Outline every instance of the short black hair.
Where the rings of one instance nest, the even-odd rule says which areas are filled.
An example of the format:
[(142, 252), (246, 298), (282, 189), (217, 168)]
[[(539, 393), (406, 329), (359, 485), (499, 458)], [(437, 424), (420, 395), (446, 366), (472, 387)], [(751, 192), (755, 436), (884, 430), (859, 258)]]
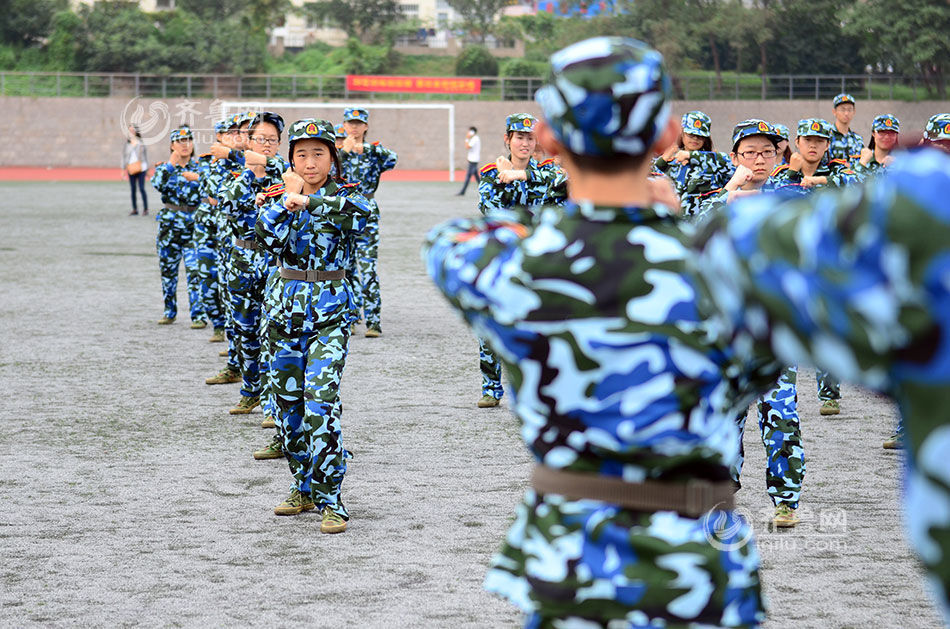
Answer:
[(477, 133), (477, 128), (474, 126), (470, 126), (469, 129), (470, 130)]
[(568, 154), (575, 165), (579, 168), (586, 171), (594, 171), (606, 174), (615, 175), (622, 172), (639, 168), (650, 156), (647, 152), (640, 155), (617, 154), (610, 156), (601, 156), (581, 155), (567, 149)]

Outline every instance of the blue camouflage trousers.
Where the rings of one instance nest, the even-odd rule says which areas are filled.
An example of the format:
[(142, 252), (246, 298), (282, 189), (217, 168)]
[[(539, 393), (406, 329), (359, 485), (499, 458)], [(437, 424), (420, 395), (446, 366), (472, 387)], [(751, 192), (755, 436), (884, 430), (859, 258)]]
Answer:
[(481, 339), (479, 339), (480, 370), (482, 377), (482, 394), (494, 397), (496, 399), (500, 399), (504, 396), (504, 391), (501, 379), (502, 375), (502, 368), (501, 363), (497, 357), (486, 343)]
[(261, 349), (260, 330), (262, 311), (262, 303), (268, 267), (266, 255), (259, 250), (250, 250), (233, 245), (231, 249), (231, 253), (228, 283), (233, 325), (236, 357), (243, 380), (241, 395), (247, 397), (259, 397), (261, 393)]
[(218, 286), (219, 278), (217, 259), (220, 243), (218, 237), (218, 222), (214, 214), (216, 210), (206, 203), (202, 203), (194, 213), (194, 252), (196, 257), (201, 305), (215, 329), (224, 328), (226, 317)]
[[(766, 481), (768, 493), (774, 505), (785, 503), (797, 509), (805, 472), (805, 465), (800, 422), (797, 410), (797, 367), (789, 367), (784, 371), (775, 387), (758, 399), (756, 407), (760, 429), (767, 456)], [(742, 413), (737, 418), (740, 442), (740, 454), (733, 472), (733, 480), (738, 483), (744, 460), (742, 440), (747, 413)]]
[(359, 272), (359, 279), (353, 277), (352, 284), (357, 294), (356, 301), (361, 309), (367, 328), (381, 329), (381, 307), (380, 284), (377, 269), (379, 238), (379, 212), (375, 201), (371, 201), (373, 211), (367, 220), (365, 229), (357, 235), (356, 240), (355, 264)]
[(840, 399), (840, 382), (824, 371), (816, 370), (816, 377), (818, 392), (819, 401), (836, 400)]
[(224, 216), (220, 212), (217, 217), (217, 230), (219, 245), (216, 251), (217, 255), (216, 260), (219, 280), (217, 284), (218, 297), (223, 308), (228, 354), (228, 368), (239, 373), (240, 368), (235, 341), (237, 335), (234, 329), (233, 318), (231, 311), (231, 301), (228, 280), (230, 276), (230, 262), (232, 246), (229, 226)]
[(294, 479), (294, 487), (302, 493), (311, 495), (318, 511), (326, 505), (344, 518), (349, 518), (342, 500), (341, 487), (346, 468), (346, 460), (351, 455), (343, 448), (341, 436), (342, 403), (340, 396), (340, 386), (347, 354), (348, 326), (342, 321), (337, 325), (331, 325), (311, 333), (288, 333), (282, 326), (269, 325), (269, 335), (272, 352), (271, 367), (272, 385), (277, 408), (276, 426)]
[(177, 292), (179, 264), (184, 260), (189, 302), (190, 318), (194, 321), (203, 320), (205, 316), (201, 305), (197, 264), (193, 246), (194, 217), (192, 212), (163, 208), (156, 216), (158, 227), (156, 241), (164, 300), (164, 316), (172, 319), (177, 316)]

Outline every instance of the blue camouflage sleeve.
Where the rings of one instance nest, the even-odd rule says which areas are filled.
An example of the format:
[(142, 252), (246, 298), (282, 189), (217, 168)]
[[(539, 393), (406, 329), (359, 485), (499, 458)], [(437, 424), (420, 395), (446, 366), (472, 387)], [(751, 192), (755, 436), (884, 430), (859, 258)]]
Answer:
[(933, 150), (904, 155), (881, 175), (856, 186), (819, 192), (783, 204), (767, 196), (732, 203), (701, 230), (697, 274), (703, 278), (721, 330), (745, 353), (774, 353), (784, 364), (813, 363), (845, 381), (866, 385), (894, 396), (904, 420), (909, 454), (904, 508), (910, 541), (928, 570), (948, 622), (950, 616), (950, 474), (950, 415), (941, 411), (950, 397), (950, 246), (950, 205), (944, 200), (950, 185), (950, 158)]

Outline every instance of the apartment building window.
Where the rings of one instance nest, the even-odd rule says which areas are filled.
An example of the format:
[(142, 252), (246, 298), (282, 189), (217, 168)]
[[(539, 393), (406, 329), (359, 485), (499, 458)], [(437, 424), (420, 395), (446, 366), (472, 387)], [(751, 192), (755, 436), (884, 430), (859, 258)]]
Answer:
[(156, 0), (156, 10), (173, 10), (175, 7), (175, 0)]
[(399, 4), (399, 8), (401, 13), (407, 17), (419, 17), (419, 4)]

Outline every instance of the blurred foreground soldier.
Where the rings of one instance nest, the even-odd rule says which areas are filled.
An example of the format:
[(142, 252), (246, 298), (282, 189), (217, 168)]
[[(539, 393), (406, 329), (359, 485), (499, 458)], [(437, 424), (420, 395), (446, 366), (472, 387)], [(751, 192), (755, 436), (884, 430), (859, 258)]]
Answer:
[(924, 135), (923, 144), (928, 145), (950, 154), (950, 113), (941, 113), (933, 116), (929, 119), (924, 131)]
[(509, 598), (528, 614), (527, 627), (757, 626), (764, 618), (756, 553), (748, 525), (734, 513), (728, 468), (738, 454), (733, 414), (775, 383), (784, 365), (815, 361), (839, 377), (888, 392), (897, 399), (906, 422), (910, 469), (906, 497), (910, 538), (926, 564), (945, 604), (950, 577), (950, 416), (944, 408), (950, 388), (950, 290), (942, 279), (950, 274), (950, 210), (944, 196), (950, 185), (950, 159), (930, 150), (902, 158), (865, 186), (827, 191), (783, 203), (776, 195), (762, 194), (727, 205), (691, 244), (684, 223), (650, 202), (658, 193), (648, 181), (649, 154), (671, 144), (679, 126), (669, 118), (669, 83), (658, 53), (631, 39), (597, 38), (573, 45), (551, 57), (553, 79), (536, 95), (549, 126), (540, 125), (538, 137), (549, 153), (560, 155), (571, 179), (570, 201), (564, 209), (544, 209), (533, 219), (519, 213), (446, 223), (430, 233), (425, 253), (430, 275), (480, 336), (487, 339), (508, 367), (524, 438), (539, 463), (502, 550), (493, 561), (485, 587)]
[(657, 53), (635, 39), (596, 38), (573, 45), (551, 57), (553, 78), (536, 94), (547, 124), (538, 122), (536, 134), (547, 153), (560, 157), (571, 182), (566, 206), (490, 212), (481, 220), (455, 220), (431, 231), (424, 254), (433, 280), (506, 366), (523, 437), (538, 463), (513, 525), (486, 579), (486, 588), (507, 597), (527, 614), (527, 627), (606, 626), (755, 626), (765, 617), (758, 573), (759, 560), (748, 525), (734, 511), (730, 469), (739, 454), (735, 414), (779, 379), (781, 364), (762, 365), (761, 373), (751, 374), (743, 356), (705, 324), (706, 314), (699, 309), (702, 294), (688, 268), (691, 226), (667, 209), (653, 205), (654, 186), (671, 186), (665, 179), (649, 182), (653, 156), (675, 142), (681, 125), (670, 116), (670, 82)]
[(834, 124), (832, 125), (829, 152), (830, 158), (842, 160), (853, 166), (859, 160), (864, 143), (862, 136), (851, 130), (850, 125), (854, 117), (856, 105), (854, 97), (846, 93), (841, 93), (834, 98), (833, 103)]

